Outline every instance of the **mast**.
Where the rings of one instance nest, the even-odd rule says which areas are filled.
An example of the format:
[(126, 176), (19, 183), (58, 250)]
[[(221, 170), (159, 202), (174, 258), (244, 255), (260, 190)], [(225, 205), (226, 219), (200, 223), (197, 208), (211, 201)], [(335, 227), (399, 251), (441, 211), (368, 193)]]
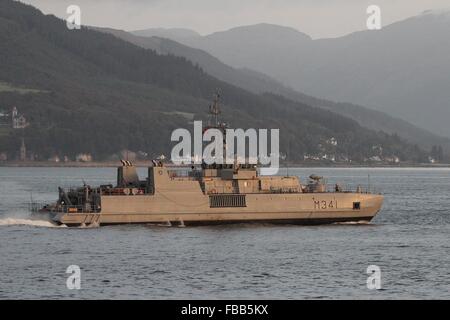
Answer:
[(226, 134), (227, 124), (220, 121), (219, 116), (222, 112), (219, 103), (221, 96), (219, 89), (217, 89), (213, 97), (213, 100), (209, 107), (208, 114), (209, 114), (208, 121), (208, 125), (203, 129), (203, 133), (210, 129), (217, 129), (221, 131), (223, 135), (223, 160), (225, 160), (227, 152), (226, 138)]
[(208, 126), (210, 128), (221, 128), (221, 124), (219, 122), (219, 115), (221, 114), (221, 110), (219, 105), (220, 95), (220, 93), (218, 89), (214, 95), (213, 103), (210, 105), (209, 110), (209, 114), (210, 116)]

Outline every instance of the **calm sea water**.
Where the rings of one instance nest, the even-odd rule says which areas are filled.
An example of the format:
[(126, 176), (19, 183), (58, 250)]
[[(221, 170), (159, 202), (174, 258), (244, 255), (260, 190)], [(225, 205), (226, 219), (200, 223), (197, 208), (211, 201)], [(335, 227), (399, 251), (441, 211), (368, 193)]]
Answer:
[[(383, 210), (370, 225), (338, 225), (307, 227), (301, 226), (244, 225), (205, 227), (171, 228), (143, 226), (119, 226), (84, 229), (53, 227), (47, 222), (31, 221), (27, 209), (31, 191), (34, 200), (55, 200), (58, 186), (81, 185), (83, 180), (92, 185), (115, 182), (115, 170), (111, 168), (0, 168), (0, 298), (51, 299), (55, 298), (104, 299), (301, 299), (309, 298), (361, 299), (431, 299), (450, 299), (450, 169), (290, 169), (289, 174), (304, 178), (312, 173), (327, 176), (330, 184), (338, 182), (355, 187), (358, 183), (367, 184), (367, 175), (371, 175), (371, 184), (384, 193), (386, 198)], [(367, 290), (367, 268), (371, 264), (381, 268), (382, 290)], [(81, 290), (68, 290), (66, 286), (68, 265), (78, 265), (81, 269)]]

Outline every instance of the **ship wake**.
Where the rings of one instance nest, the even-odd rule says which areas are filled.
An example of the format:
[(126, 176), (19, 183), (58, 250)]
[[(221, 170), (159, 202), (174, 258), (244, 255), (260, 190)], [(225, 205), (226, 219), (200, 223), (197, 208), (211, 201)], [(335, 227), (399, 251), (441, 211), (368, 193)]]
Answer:
[(57, 228), (62, 227), (46, 220), (20, 219), (21, 218), (2, 218), (4, 219), (0, 219), (0, 226), (13, 226), (17, 225), (28, 226), (42, 227), (51, 228)]
[(360, 221), (356, 221), (340, 222), (336, 222), (332, 224), (336, 225), (371, 225), (371, 223), (370, 221), (362, 220)]

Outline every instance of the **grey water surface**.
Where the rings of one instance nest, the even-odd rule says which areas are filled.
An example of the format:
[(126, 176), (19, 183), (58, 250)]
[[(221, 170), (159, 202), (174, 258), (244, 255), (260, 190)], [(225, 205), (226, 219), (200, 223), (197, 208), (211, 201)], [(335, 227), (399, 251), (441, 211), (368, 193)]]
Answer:
[[(370, 173), (370, 185), (386, 196), (384, 208), (370, 225), (278, 226), (263, 224), (248, 224), (206, 227), (171, 228), (140, 225), (113, 226), (90, 229), (55, 227), (45, 221), (31, 221), (28, 209), (29, 200), (48, 201), (57, 199), (57, 186), (65, 187), (82, 184), (83, 179), (90, 185), (115, 183), (115, 168), (8, 168), (0, 167), (0, 298), (7, 299), (230, 299), (401, 299), (450, 299), (450, 169), (334, 168), (313, 168), (289, 169), (289, 175), (299, 175), (303, 180), (312, 173), (326, 176), (331, 187), (336, 182), (356, 188), (359, 183), (366, 187)], [(81, 290), (68, 290), (66, 268), (71, 265), (78, 265), (81, 270)], [(367, 267), (376, 264), (381, 270), (382, 290), (369, 290), (366, 283), (368, 276)], [(139, 170), (144, 177), (145, 170)]]

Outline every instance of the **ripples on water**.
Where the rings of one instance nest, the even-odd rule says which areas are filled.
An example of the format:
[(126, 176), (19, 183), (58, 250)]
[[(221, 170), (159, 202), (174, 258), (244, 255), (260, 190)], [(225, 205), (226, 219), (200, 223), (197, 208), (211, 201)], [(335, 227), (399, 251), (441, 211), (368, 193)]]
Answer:
[[(0, 298), (56, 298), (195, 299), (283, 299), (322, 298), (343, 299), (450, 298), (450, 273), (448, 268), (450, 249), (450, 169), (290, 169), (289, 173), (305, 178), (311, 173), (327, 176), (330, 186), (337, 182), (355, 187), (358, 183), (367, 184), (367, 174), (371, 175), (371, 183), (386, 195), (384, 209), (371, 224), (361, 225), (346, 224), (308, 227), (296, 226), (246, 225), (176, 228), (141, 226), (115, 226), (96, 229), (78, 229), (53, 227), (47, 222), (30, 221), (27, 210), (31, 190), (33, 199), (41, 201), (54, 200), (57, 195), (57, 187), (82, 184), (82, 179), (92, 185), (114, 182), (115, 170), (110, 168), (0, 168)], [(81, 291), (66, 290), (66, 268), (72, 264), (80, 265), (82, 272)], [(382, 269), (382, 291), (370, 291), (366, 286), (368, 265), (377, 265)]]

